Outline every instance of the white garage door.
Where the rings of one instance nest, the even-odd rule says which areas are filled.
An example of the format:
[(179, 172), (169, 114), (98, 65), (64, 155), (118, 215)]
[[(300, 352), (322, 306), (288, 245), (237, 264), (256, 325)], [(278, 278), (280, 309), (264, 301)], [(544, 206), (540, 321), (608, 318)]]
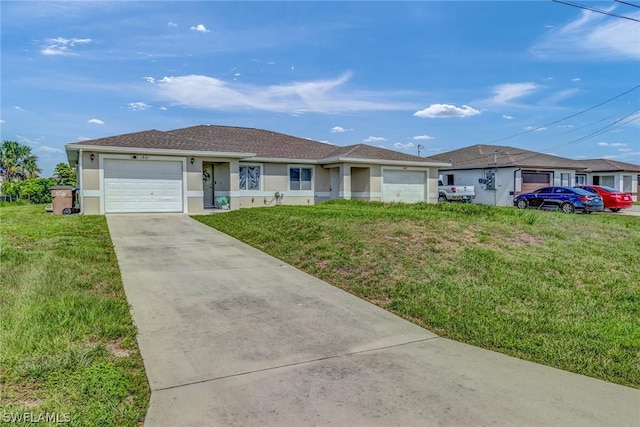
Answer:
[(148, 212), (183, 212), (183, 185), (182, 162), (176, 161), (105, 159), (104, 166), (104, 181), (105, 213)]
[(386, 202), (396, 202), (413, 203), (425, 201), (425, 195), (426, 173), (422, 171), (386, 170), (383, 172), (382, 199)]

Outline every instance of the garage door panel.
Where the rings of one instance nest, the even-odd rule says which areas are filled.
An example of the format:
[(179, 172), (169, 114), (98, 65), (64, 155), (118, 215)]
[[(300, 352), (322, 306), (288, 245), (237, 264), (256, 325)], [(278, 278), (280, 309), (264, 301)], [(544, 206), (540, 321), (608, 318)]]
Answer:
[(413, 203), (425, 201), (425, 195), (426, 173), (423, 171), (405, 171), (385, 170), (383, 174), (383, 201), (390, 202), (396, 202)]
[(140, 212), (183, 212), (183, 187), (182, 162), (177, 161), (106, 159), (104, 166), (105, 213)]
[(521, 188), (523, 193), (529, 193), (541, 188), (547, 187), (551, 185), (551, 177), (550, 173), (546, 172), (523, 172), (522, 177), (522, 184)]

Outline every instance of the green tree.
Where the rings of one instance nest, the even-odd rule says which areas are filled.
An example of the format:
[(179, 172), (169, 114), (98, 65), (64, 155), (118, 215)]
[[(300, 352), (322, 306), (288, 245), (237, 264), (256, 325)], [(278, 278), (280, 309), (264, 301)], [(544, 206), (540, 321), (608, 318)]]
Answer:
[(60, 185), (76, 186), (76, 174), (75, 169), (71, 168), (68, 163), (58, 163), (55, 167), (53, 172), (53, 176), (56, 180), (59, 186)]
[(23, 144), (13, 141), (4, 141), (0, 148), (0, 172), (4, 181), (9, 181), (24, 180), (28, 178), (37, 178), (41, 170), (37, 164), (37, 156), (33, 155), (31, 148)]
[(51, 203), (51, 198), (50, 187), (55, 185), (55, 180), (51, 178), (30, 178), (20, 183), (19, 196), (22, 200), (27, 200), (33, 203), (39, 204), (44, 203)]

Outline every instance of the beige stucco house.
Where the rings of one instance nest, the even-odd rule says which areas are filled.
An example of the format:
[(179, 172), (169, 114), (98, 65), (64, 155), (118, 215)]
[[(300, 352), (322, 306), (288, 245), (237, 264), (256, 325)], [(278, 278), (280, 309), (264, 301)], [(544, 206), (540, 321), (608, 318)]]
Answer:
[(142, 212), (170, 212), (199, 213), (222, 208), (234, 209), (282, 204), (309, 205), (332, 199), (356, 199), (370, 201), (405, 202), (437, 202), (437, 169), (450, 164), (363, 144), (341, 147), (260, 129), (223, 126), (202, 125), (169, 131), (151, 130), (67, 144), (66, 149), (69, 163), (77, 168), (81, 212), (87, 214)]

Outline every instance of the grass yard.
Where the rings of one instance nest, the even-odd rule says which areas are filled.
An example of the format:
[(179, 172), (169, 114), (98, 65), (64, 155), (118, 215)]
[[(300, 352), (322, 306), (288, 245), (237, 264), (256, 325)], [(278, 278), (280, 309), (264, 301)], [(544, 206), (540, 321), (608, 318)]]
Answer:
[(392, 205), (340, 201), (305, 207), (286, 206), (246, 209), (222, 214), (195, 217), (200, 221), (248, 243), (334, 285), (346, 290), (445, 337), (543, 364), (640, 389), (640, 218), (615, 215), (568, 215), (557, 213), (457, 204), (419, 205)]
[(138, 426), (146, 413), (149, 391), (121, 281), (119, 269), (104, 216), (55, 216), (45, 213), (42, 205), (15, 206), (5, 205), (0, 208), (0, 256), (1, 276), (0, 297), (0, 422), (22, 425), (54, 420), (73, 426)]

